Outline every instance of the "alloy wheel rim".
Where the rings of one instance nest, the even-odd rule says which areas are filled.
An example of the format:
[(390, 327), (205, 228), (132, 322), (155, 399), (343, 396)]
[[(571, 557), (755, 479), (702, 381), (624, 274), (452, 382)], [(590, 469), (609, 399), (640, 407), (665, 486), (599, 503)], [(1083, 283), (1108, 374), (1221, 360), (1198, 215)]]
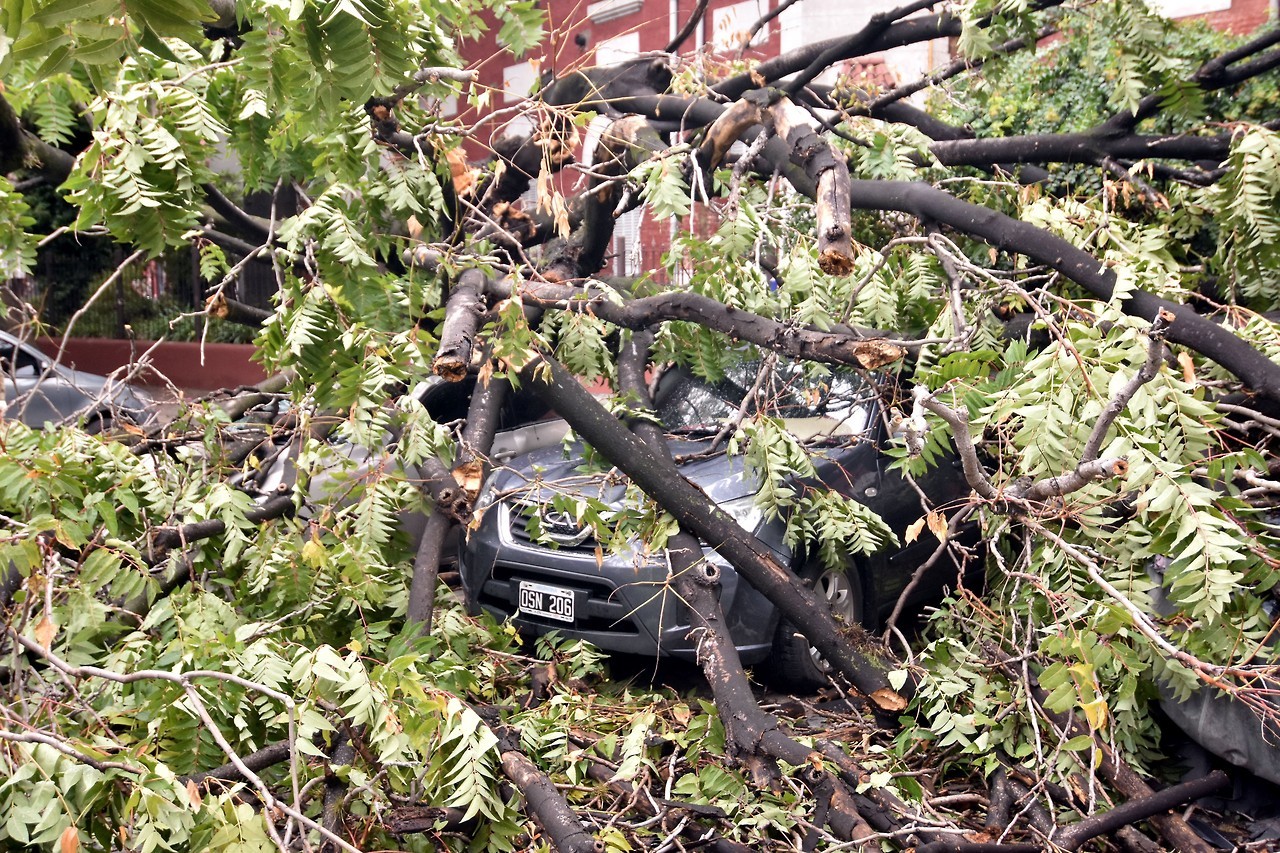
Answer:
[[(816, 579), (813, 590), (827, 606), (834, 617), (847, 623), (858, 621), (857, 603), (852, 584), (847, 573), (840, 571), (834, 571), (827, 569)], [(830, 671), (830, 665), (815, 646), (809, 645), (809, 653), (817, 669), (823, 672)]]

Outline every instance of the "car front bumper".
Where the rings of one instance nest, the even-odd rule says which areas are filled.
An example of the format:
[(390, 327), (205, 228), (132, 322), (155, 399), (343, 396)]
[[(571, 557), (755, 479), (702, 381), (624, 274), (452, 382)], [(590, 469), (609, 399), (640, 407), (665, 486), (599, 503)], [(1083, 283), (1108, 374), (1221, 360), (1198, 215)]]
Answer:
[[(461, 578), (468, 605), (474, 614), (484, 610), (501, 619), (510, 619), (521, 632), (536, 636), (555, 630), (567, 637), (585, 640), (608, 651), (696, 660), (696, 643), (688, 609), (667, 583), (668, 569), (663, 554), (645, 555), (638, 550), (622, 554), (598, 553), (593, 538), (575, 546), (552, 549), (512, 534), (511, 508), (501, 503), (492, 507), (459, 555)], [(710, 548), (704, 548), (705, 557), (721, 568), (721, 605), (731, 636), (744, 663), (757, 663), (769, 654), (778, 619), (776, 610), (765, 597), (739, 578), (725, 560)], [(523, 613), (519, 609), (519, 584), (523, 580), (571, 591), (575, 600), (575, 618), (571, 623)]]

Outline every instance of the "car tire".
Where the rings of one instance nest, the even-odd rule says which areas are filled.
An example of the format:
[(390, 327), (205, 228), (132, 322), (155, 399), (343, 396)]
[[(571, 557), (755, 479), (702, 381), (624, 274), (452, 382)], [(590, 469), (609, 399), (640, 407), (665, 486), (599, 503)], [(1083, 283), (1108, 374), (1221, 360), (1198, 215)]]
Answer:
[[(797, 690), (813, 690), (828, 684), (831, 666), (785, 616), (780, 621), (775, 635), (771, 660), (774, 679), (782, 686)], [(838, 622), (861, 623), (864, 617), (864, 599), (861, 574), (853, 562), (839, 570), (828, 569), (816, 558), (804, 566), (799, 576), (831, 609)]]
[(84, 432), (90, 435), (98, 435), (105, 436), (110, 434), (115, 428), (115, 418), (109, 413), (105, 413), (96, 414), (85, 420), (83, 428)]

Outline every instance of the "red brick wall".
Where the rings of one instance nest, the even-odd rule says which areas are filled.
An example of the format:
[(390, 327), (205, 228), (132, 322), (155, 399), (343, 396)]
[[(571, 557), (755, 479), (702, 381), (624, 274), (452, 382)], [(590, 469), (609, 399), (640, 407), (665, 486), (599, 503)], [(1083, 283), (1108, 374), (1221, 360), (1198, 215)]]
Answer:
[[(177, 387), (191, 391), (208, 391), (226, 387), (255, 384), (267, 377), (260, 365), (250, 360), (256, 349), (253, 345), (210, 343), (164, 342), (151, 351), (149, 357), (156, 370), (141, 371), (132, 381), (142, 385), (165, 385), (165, 377)], [(83, 338), (72, 338), (67, 343), (62, 362), (68, 367), (102, 375), (109, 374), (151, 349), (153, 342)], [(47, 355), (56, 357), (61, 343), (60, 339), (41, 338), (33, 343)]]
[(1192, 19), (1202, 18), (1215, 28), (1236, 34), (1247, 34), (1266, 23), (1269, 16), (1269, 0), (1233, 0), (1231, 8), (1197, 16), (1191, 16)]

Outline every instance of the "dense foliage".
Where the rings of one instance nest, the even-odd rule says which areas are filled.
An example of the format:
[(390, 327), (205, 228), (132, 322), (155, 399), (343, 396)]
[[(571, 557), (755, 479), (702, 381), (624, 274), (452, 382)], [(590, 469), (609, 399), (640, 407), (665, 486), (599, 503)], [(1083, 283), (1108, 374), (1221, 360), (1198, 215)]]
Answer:
[[(1274, 718), (1276, 544), (1264, 522), (1279, 485), (1272, 461), (1280, 361), (1280, 201), (1275, 38), (1245, 56), (1265, 68), (1220, 85), (1205, 64), (1244, 41), (1178, 28), (1125, 0), (1067, 6), (964, 2), (943, 17), (974, 67), (930, 95), (936, 115), (977, 132), (948, 139), (835, 91), (826, 143), (854, 182), (849, 270), (830, 269), (820, 182), (760, 141), (735, 163), (707, 160), (720, 122), (669, 145), (634, 133), (613, 162), (604, 211), (562, 194), (556, 148), (608, 106), (590, 98), (530, 100), (531, 143), (471, 172), (459, 167), (462, 123), (435, 115), (439, 98), (459, 94), (481, 116), (495, 97), (459, 73), (458, 45), (490, 24), (517, 57), (541, 43), (546, 15), (533, 0), (299, 0), (228, 4), (190, 0), (0, 2), (0, 73), (24, 156), (0, 175), (0, 275), (31, 270), (39, 240), (27, 195), (40, 182), (60, 185), (83, 241), (112, 239), (148, 257), (195, 245), (210, 296), (223, 297), (247, 263), (268, 265), (279, 285), (275, 308), (255, 333), (262, 363), (283, 377), (256, 421), (231, 399), (194, 404), (170, 425), (115, 440), (0, 420), (0, 606), (0, 846), (121, 849), (528, 849), (558, 842), (516, 767), (521, 755), (550, 777), (607, 850), (650, 849), (699, 827), (761, 850), (830, 830), (813, 778), (824, 740), (842, 741), (868, 773), (850, 788), (903, 811), (874, 844), (911, 840), (917, 818), (950, 831), (967, 819), (928, 805), (947, 780), (1020, 764), (1085, 796), (1057, 808), (1064, 823), (1108, 800), (1093, 788), (1105, 757), (1149, 768), (1162, 754), (1154, 702), (1215, 688)], [(618, 353), (652, 327), (652, 365), (680, 364), (710, 379), (805, 330), (881, 342), (896, 355), (871, 367), (891, 376), (895, 465), (922, 481), (954, 446), (982, 468), (966, 505), (933, 506), (922, 490), (917, 535), (987, 567), (985, 590), (957, 581), (913, 648), (894, 630), (888, 684), (915, 695), (893, 731), (873, 734), (865, 720), (794, 721), (814, 764), (755, 762), (709, 702), (605, 683), (600, 652), (556, 637), (523, 642), (510, 627), (468, 617), (442, 586), (428, 634), (408, 616), (415, 554), (402, 519), (443, 511), (442, 491), (405, 473), (441, 461), (473, 499), (467, 424), (437, 421), (407, 390), (434, 373), (461, 277), (476, 270), (488, 281), (476, 360), (486, 382), (543, 383), (556, 359), (584, 380), (619, 383)], [(812, 456), (779, 420), (746, 417), (725, 442), (758, 477), (760, 509), (789, 517), (788, 541), (835, 566), (896, 539), (881, 518), (846, 496), (795, 487)], [(586, 281), (601, 222), (629, 203), (680, 226), (662, 263), (635, 281)], [(570, 507), (619, 549), (641, 531), (654, 553), (686, 527), (660, 495), (634, 490), (629, 513), (583, 502)], [(766, 343), (715, 326), (715, 309), (628, 325), (609, 312), (679, 292), (783, 325)], [(1097, 151), (971, 160), (984, 139), (1092, 133)], [(738, 97), (696, 62), (677, 67), (681, 98), (719, 110)], [(1146, 135), (1203, 145), (1192, 154), (1109, 155), (1106, 144)], [(301, 200), (297, 214), (248, 217), (235, 201), (288, 187)], [(965, 207), (965, 218), (874, 194), (938, 189)], [(525, 169), (538, 190), (537, 209), (512, 214), (501, 183)], [(620, 816), (650, 807), (637, 792), (700, 806), (671, 822)], [(298, 472), (276, 495), (254, 483), (285, 452)], [(1171, 322), (1137, 309), (1144, 292), (1190, 309)], [(1049, 181), (1020, 185), (1007, 163), (1052, 167)], [(1102, 461), (1110, 466), (1069, 488), (1052, 485)], [(965, 521), (979, 528), (984, 545), (963, 554)], [(1071, 246), (1090, 253), (1086, 271), (1061, 261)], [(1216, 334), (1259, 357), (1232, 361)], [(1038, 48), (1031, 36), (1050, 24), (1064, 35)], [(371, 469), (352, 447), (385, 453)], [(636, 421), (636, 399), (610, 403)], [(539, 284), (577, 289), (548, 297)]]

